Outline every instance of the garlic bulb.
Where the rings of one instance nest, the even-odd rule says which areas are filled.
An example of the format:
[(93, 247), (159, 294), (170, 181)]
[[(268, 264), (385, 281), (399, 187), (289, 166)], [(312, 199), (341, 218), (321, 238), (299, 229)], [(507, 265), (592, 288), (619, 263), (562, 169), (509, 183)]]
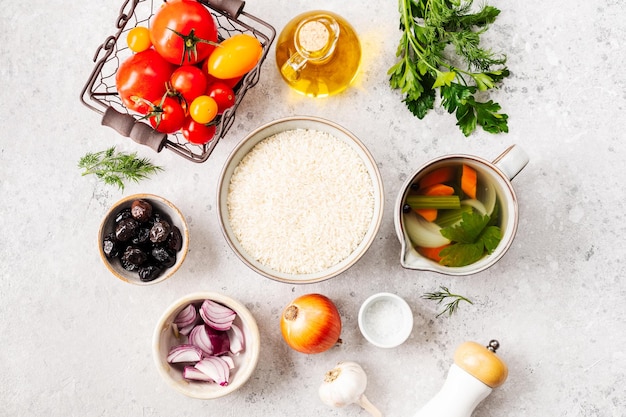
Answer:
[(355, 403), (359, 405), (373, 416), (378, 417), (382, 417), (382, 413), (375, 407), (371, 404), (364, 394), (367, 384), (367, 375), (361, 366), (354, 362), (347, 361), (338, 363), (336, 367), (326, 373), (322, 384), (319, 389), (319, 395), (322, 401), (326, 404), (333, 407), (343, 407), (347, 405)]

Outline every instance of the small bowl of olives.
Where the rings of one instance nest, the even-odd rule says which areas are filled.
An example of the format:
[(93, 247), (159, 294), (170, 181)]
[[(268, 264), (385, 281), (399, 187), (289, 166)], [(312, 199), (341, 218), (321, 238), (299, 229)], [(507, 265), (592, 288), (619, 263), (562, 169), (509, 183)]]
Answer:
[(108, 210), (100, 226), (98, 241), (101, 258), (108, 270), (118, 278), (126, 282), (139, 285), (147, 285), (159, 283), (169, 278), (178, 270), (185, 258), (188, 250), (189, 236), (187, 223), (179, 209), (166, 199), (152, 194), (134, 194), (126, 197), (116, 203)]

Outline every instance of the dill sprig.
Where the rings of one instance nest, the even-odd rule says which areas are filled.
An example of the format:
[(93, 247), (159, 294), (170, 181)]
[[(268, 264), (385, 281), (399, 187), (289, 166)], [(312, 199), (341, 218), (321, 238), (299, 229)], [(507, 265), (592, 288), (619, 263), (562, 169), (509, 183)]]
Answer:
[(450, 298), (453, 300), (446, 303), (444, 310), (439, 313), (436, 317), (439, 317), (447, 312), (450, 317), (454, 312), (456, 312), (461, 301), (465, 301), (472, 305), (473, 303), (471, 300), (461, 295), (456, 294), (452, 294), (447, 287), (440, 286), (441, 291), (426, 293), (421, 298), (438, 301), (437, 305), (440, 304), (445, 300)]
[(158, 172), (163, 171), (163, 168), (155, 165), (147, 158), (138, 158), (136, 152), (131, 153), (117, 152), (114, 146), (103, 151), (92, 153), (88, 153), (79, 159), (78, 167), (83, 169), (82, 176), (93, 174), (106, 184), (116, 186), (123, 191), (125, 186), (125, 181), (131, 181), (138, 182)]

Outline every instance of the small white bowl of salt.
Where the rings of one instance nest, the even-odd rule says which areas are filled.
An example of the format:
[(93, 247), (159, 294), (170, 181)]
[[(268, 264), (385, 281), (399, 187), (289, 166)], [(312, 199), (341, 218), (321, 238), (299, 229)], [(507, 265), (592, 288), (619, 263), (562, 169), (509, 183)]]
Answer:
[(396, 347), (405, 342), (412, 332), (413, 326), (413, 316), (411, 308), (404, 299), (392, 293), (382, 292), (370, 296), (361, 306), (359, 311), (358, 320), (359, 327), (361, 332), (367, 341), (378, 347), (385, 348), (391, 348)]

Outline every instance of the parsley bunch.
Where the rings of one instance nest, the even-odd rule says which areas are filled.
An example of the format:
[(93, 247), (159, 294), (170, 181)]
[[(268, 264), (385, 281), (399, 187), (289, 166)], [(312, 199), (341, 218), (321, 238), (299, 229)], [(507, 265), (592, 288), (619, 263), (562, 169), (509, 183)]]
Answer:
[(402, 91), (407, 108), (421, 120), (434, 106), (437, 88), (441, 96), (441, 105), (450, 113), (455, 113), (458, 125), (465, 136), (469, 136), (479, 124), (485, 131), (492, 133), (508, 132), (507, 115), (500, 112), (501, 106), (491, 100), (482, 103), (476, 97), (476, 93), (492, 89), (510, 73), (505, 65), (507, 56), (496, 54), (480, 46), (480, 37), (496, 19), (501, 10), (484, 4), (475, 14), (471, 12), (472, 0), (399, 0), (401, 38), (397, 51), (398, 62), (389, 69), (391, 87)]

